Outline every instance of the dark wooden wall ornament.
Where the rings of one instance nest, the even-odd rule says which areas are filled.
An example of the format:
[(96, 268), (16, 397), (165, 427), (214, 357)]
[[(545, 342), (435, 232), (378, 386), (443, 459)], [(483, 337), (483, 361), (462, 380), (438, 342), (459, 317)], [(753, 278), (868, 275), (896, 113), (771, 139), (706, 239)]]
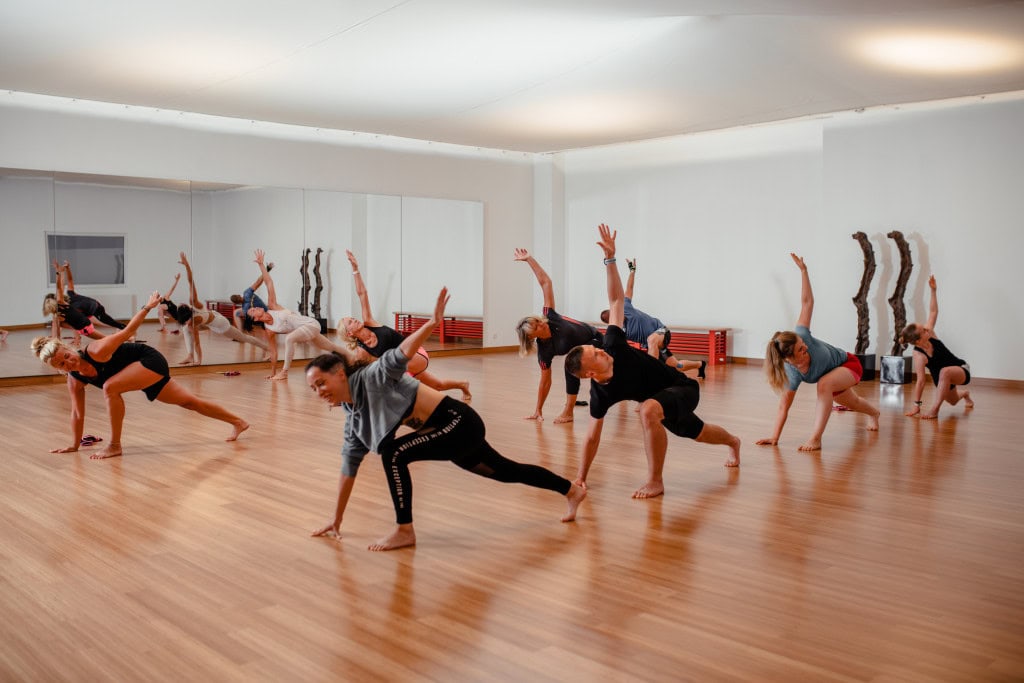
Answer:
[(864, 269), (859, 290), (852, 300), (856, 307), (858, 318), (858, 327), (855, 354), (860, 355), (864, 354), (869, 344), (869, 310), (867, 299), (870, 287), (876, 268), (873, 247), (864, 232), (858, 231), (851, 236), (860, 244), (864, 257)]
[(309, 293), (311, 287), (309, 275), (309, 256), (311, 249), (307, 248), (302, 252), (301, 261), (300, 272), (302, 279), (302, 287), (298, 304), (298, 312), (302, 315), (308, 315)]
[(313, 317), (319, 320), (321, 317), (321, 295), (323, 288), (321, 273), (321, 254), (324, 250), (318, 247), (315, 254), (315, 261), (313, 271), (315, 282), (315, 286), (311, 308)]
[(887, 237), (895, 241), (900, 255), (900, 269), (895, 289), (888, 301), (893, 311), (894, 317), (894, 332), (892, 352), (892, 356), (901, 356), (906, 345), (899, 342), (899, 336), (906, 324), (906, 312), (904, 302), (906, 287), (910, 277), (913, 265), (909, 245), (900, 231), (895, 230), (888, 233)]

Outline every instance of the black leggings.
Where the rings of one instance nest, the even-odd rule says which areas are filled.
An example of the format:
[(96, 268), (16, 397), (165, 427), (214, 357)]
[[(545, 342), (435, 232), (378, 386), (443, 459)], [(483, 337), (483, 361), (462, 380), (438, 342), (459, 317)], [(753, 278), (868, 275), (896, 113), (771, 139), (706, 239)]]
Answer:
[(106, 313), (105, 309), (101, 304), (96, 310), (93, 316), (101, 322), (117, 329), (123, 329), (127, 326), (115, 319)]
[(481, 476), (506, 483), (519, 483), (567, 494), (571, 487), (571, 482), (540, 466), (518, 463), (502, 456), (485, 441), (485, 427), (479, 415), (467, 404), (445, 397), (421, 429), (398, 438), (391, 435), (382, 442), (379, 448), (392, 497), (398, 525), (412, 523), (412, 484), (408, 467), (411, 462), (427, 460), (449, 460), (461, 468)]

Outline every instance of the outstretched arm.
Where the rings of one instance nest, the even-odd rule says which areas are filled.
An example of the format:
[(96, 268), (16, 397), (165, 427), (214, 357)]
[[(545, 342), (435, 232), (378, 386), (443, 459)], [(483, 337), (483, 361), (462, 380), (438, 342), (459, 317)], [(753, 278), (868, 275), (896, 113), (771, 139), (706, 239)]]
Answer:
[(67, 287), (68, 291), (73, 291), (75, 290), (72, 271), (68, 260), (65, 260), (63, 264), (63, 269), (66, 273), (66, 277)]
[(814, 300), (808, 273), (804, 259), (791, 252), (790, 256), (801, 272), (801, 311), (796, 324), (798, 326), (810, 327), (814, 304)]
[(108, 336), (90, 342), (87, 348), (88, 353), (98, 362), (107, 362), (118, 347), (133, 336), (150, 311), (158, 305), (160, 300), (160, 295), (159, 291), (154, 291), (150, 296), (147, 302), (131, 319), (123, 329), (119, 330)]
[(516, 248), (514, 254), (514, 260), (519, 261), (525, 261), (531, 268), (541, 288), (543, 296), (544, 307), (554, 309), (555, 307), (555, 301), (551, 279), (545, 271), (529, 253), (526, 249)]
[(777, 445), (781, 436), (782, 431), (788, 417), (788, 413), (795, 397), (795, 390), (789, 390), (787, 389), (782, 392), (773, 429), (773, 433), (772, 437), (765, 439), (761, 439), (756, 442), (757, 445)]
[(179, 255), (179, 263), (185, 267), (190, 291), (190, 304), (194, 309), (203, 308), (198, 296), (194, 283), (193, 274), (188, 260), (183, 250)]
[(636, 266), (636, 259), (627, 259), (627, 264), (629, 271), (629, 275), (627, 279), (627, 283), (625, 289), (625, 297), (631, 299), (633, 298), (633, 294)]
[(276, 310), (281, 308), (277, 301), (276, 292), (272, 278), (269, 273), (269, 271), (264, 262), (265, 256), (265, 252), (258, 248), (254, 253), (255, 257), (254, 260), (260, 268), (262, 279), (267, 288), (268, 297), (267, 302), (268, 309)]
[(171, 286), (167, 292), (162, 298), (168, 300), (170, 300), (180, 279), (180, 273), (176, 273), (174, 277), (174, 281)]
[(931, 291), (930, 295), (929, 316), (927, 323), (927, 327), (934, 333), (934, 328), (936, 323), (938, 312), (936, 282), (934, 275), (931, 275), (928, 283)]
[(345, 509), (355, 483), (355, 477), (341, 474), (335, 515), (333, 521), (310, 535), (314, 536), (340, 537), (340, 527)]
[(926, 373), (925, 373), (927, 361), (925, 355), (921, 352), (915, 350), (912, 354), (912, 359), (913, 367), (916, 378), (914, 387), (912, 391), (912, 398), (914, 405), (904, 413), (907, 417), (912, 417), (920, 413), (923, 393), (926, 381)]
[(608, 324), (622, 327), (624, 322), (624, 294), (620, 275), (615, 261), (617, 231), (613, 231), (605, 224), (599, 224), (600, 239), (597, 243), (604, 253), (605, 258), (609, 307), (609, 317)]
[(71, 409), (70, 424), (72, 432), (72, 437), (71, 447), (51, 449), (50, 453), (62, 453), (75, 452), (79, 450), (84, 429), (85, 409), (86, 405), (84, 391), (86, 385), (69, 374), (67, 378), (67, 385), (71, 400)]
[(346, 254), (352, 267), (356, 292), (361, 304), (361, 314), (364, 325), (379, 326), (380, 324), (373, 316), (369, 301), (368, 294), (364, 281), (361, 275), (358, 262), (355, 256), (350, 250), (346, 250)]
[(432, 317), (422, 326), (403, 340), (399, 347), (403, 355), (407, 358), (412, 358), (416, 351), (420, 348), (443, 318), (445, 307), (450, 297), (447, 288), (443, 287), (439, 294)]

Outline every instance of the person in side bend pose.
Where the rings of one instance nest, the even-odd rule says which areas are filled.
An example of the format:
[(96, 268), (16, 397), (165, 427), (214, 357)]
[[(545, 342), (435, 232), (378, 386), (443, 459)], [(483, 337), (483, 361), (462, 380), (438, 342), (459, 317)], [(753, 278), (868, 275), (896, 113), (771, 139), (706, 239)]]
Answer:
[(173, 404), (230, 424), (233, 430), (226, 441), (233, 441), (250, 426), (246, 421), (216, 404), (197, 397), (170, 377), (168, 363), (163, 355), (148, 345), (127, 341), (145, 319), (148, 312), (159, 304), (160, 292), (154, 292), (146, 304), (129, 322), (125, 328), (103, 338), (89, 342), (82, 351), (76, 351), (57, 338), (37, 337), (31, 344), (32, 351), (40, 360), (66, 375), (71, 401), (71, 416), (72, 446), (54, 449), (52, 453), (77, 452), (82, 440), (85, 415), (85, 389), (88, 384), (102, 388), (107, 405), (112, 437), (107, 446), (89, 457), (99, 459), (122, 455), (121, 437), (125, 410), (122, 394), (136, 390), (142, 390), (148, 399)]
[[(72, 270), (69, 263), (66, 259), (62, 266), (58, 267), (55, 260), (53, 266), (64, 273), (67, 289), (66, 302), (69, 308), (74, 309), (89, 319), (94, 318), (105, 325), (117, 329), (122, 329), (126, 326), (106, 313), (105, 307), (98, 300), (76, 293), (74, 283)], [(52, 296), (48, 294), (48, 298)]]
[[(534, 273), (543, 294), (543, 311), (541, 316), (526, 316), (517, 323), (516, 330), (519, 341), (519, 356), (524, 357), (536, 349), (541, 372), (536, 405), (534, 413), (524, 419), (543, 421), (542, 410), (552, 384), (551, 364), (554, 357), (567, 354), (574, 346), (585, 344), (601, 346), (603, 336), (592, 326), (559, 314), (555, 310), (555, 300), (552, 281), (546, 272), (526, 249), (515, 248), (514, 260), (526, 262)], [(572, 422), (574, 418), (573, 411), (576, 404), (581, 380), (564, 368), (566, 400), (562, 413), (554, 419), (555, 424)]]
[[(362, 320), (351, 317), (344, 317), (339, 322), (338, 329), (342, 339), (352, 346), (357, 346), (374, 358), (378, 358), (385, 352), (398, 346), (405, 338), (398, 331), (379, 322), (373, 316), (366, 287), (360, 272), (358, 261), (351, 251), (345, 250), (352, 268), (357, 295), (360, 301)], [(472, 400), (468, 380), (444, 380), (427, 371), (429, 356), (423, 347), (419, 347), (409, 361), (408, 370), (412, 376), (438, 391), (446, 391), (452, 389), (461, 389), (464, 401)]]
[(566, 368), (576, 376), (590, 379), (590, 424), (575, 484), (585, 487), (588, 473), (599, 447), (605, 417), (611, 405), (624, 400), (640, 401), (639, 410), (648, 465), (648, 481), (633, 493), (633, 498), (652, 498), (664, 494), (663, 470), (667, 446), (667, 431), (703, 443), (728, 446), (729, 453), (724, 466), (739, 467), (741, 440), (720, 426), (703, 422), (694, 412), (699, 402), (700, 385), (697, 381), (675, 370), (648, 354), (629, 345), (623, 327), (625, 298), (615, 256), (617, 233), (601, 223), (599, 245), (604, 252), (609, 306), (609, 323), (601, 348), (585, 344), (573, 348), (566, 357)]
[(801, 383), (817, 384), (817, 403), (811, 436), (798, 448), (802, 451), (820, 450), (822, 437), (832, 411), (832, 401), (850, 410), (868, 415), (868, 431), (878, 431), (879, 410), (859, 396), (853, 388), (861, 379), (864, 370), (856, 356), (813, 337), (809, 328), (813, 312), (814, 300), (808, 273), (803, 258), (791, 253), (791, 257), (801, 273), (801, 309), (794, 331), (777, 331), (767, 345), (765, 367), (769, 383), (781, 395), (772, 436), (757, 441), (757, 445), (777, 445), (797, 390)]
[(88, 316), (76, 308), (69, 305), (64, 295), (63, 272), (62, 267), (54, 260), (56, 292), (47, 294), (44, 298), (42, 310), (44, 315), (52, 316), (51, 337), (60, 338), (60, 327), (66, 327), (74, 331), (74, 346), (80, 345), (80, 338), (84, 336), (94, 339), (102, 339), (105, 335), (97, 331)]
[[(171, 297), (180, 279), (180, 273), (176, 273), (174, 277), (174, 281), (168, 291), (161, 298), (157, 309), (158, 318), (160, 325), (159, 332), (166, 332), (167, 319), (176, 320), (177, 312), (177, 307), (171, 299)], [(178, 333), (178, 330), (173, 330), (172, 333)]]
[[(291, 311), (278, 304), (274, 282), (264, 261), (265, 255), (264, 250), (256, 249), (255, 254), (255, 261), (259, 267), (267, 290), (267, 308), (250, 307), (248, 314), (253, 320), (264, 323), (264, 332), (267, 338), (270, 364), (270, 374), (267, 379), (286, 380), (298, 344), (308, 342), (325, 351), (344, 351), (343, 347), (335, 344), (320, 333), (320, 324), (314, 319)], [(285, 334), (285, 359), (281, 371), (275, 372), (277, 361), (277, 346), (275, 334)]]
[[(975, 407), (969, 390), (957, 388), (969, 384), (971, 378), (969, 365), (951, 352), (933, 333), (938, 313), (936, 282), (934, 275), (929, 278), (930, 296), (930, 306), (929, 317), (925, 324), (911, 323), (905, 327), (900, 336), (900, 342), (904, 344), (913, 344), (913, 363), (916, 379), (913, 395), (914, 406), (905, 414), (911, 417), (920, 414), (921, 419), (935, 419), (943, 402), (955, 405), (963, 399), (966, 410)], [(921, 413), (922, 398), (926, 379), (924, 371), (926, 366), (936, 387), (933, 403), (927, 412)]]
[(190, 304), (177, 305), (176, 319), (182, 330), (188, 355), (179, 365), (202, 365), (203, 353), (199, 335), (199, 330), (206, 329), (235, 341), (247, 343), (256, 346), (265, 352), (268, 352), (268, 343), (264, 340), (239, 331), (222, 315), (217, 311), (207, 309), (198, 297), (190, 264), (184, 252), (181, 251), (179, 263), (185, 267), (190, 293)]
[[(669, 348), (672, 333), (662, 321), (634, 307), (632, 301), (636, 268), (636, 259), (631, 260), (627, 259), (629, 274), (625, 290), (624, 319), (624, 329), (628, 341), (633, 343), (653, 357), (661, 359), (667, 365), (681, 372), (697, 369), (699, 378), (705, 378), (707, 361), (677, 360)], [(607, 326), (609, 319), (609, 309), (600, 313), (600, 318)]]
[[(467, 403), (458, 401), (407, 375), (408, 361), (442, 318), (448, 299), (447, 288), (440, 291), (431, 320), (375, 362), (355, 361), (350, 354), (327, 354), (319, 356), (306, 366), (307, 383), (316, 394), (330, 405), (342, 405), (346, 413), (342, 468), (337, 502), (332, 522), (314, 532), (314, 536), (337, 536), (359, 465), (368, 451), (381, 454), (396, 515), (396, 529), (368, 546), (370, 550), (383, 551), (414, 545), (416, 540), (412, 516), (412, 483), (409, 472), (409, 463), (427, 460), (448, 460), (465, 470), (484, 477), (507, 483), (520, 483), (557, 492), (567, 497), (568, 507), (562, 522), (573, 521), (586, 493), (584, 489), (540, 466), (518, 463), (500, 455), (485, 439), (485, 427), (481, 418)], [(412, 430), (399, 435), (401, 426)]]
[[(253, 319), (248, 316), (248, 310), (254, 306), (265, 310), (268, 305), (255, 293), (263, 284), (263, 277), (262, 272), (250, 287), (246, 288), (242, 295), (232, 294), (229, 299), (237, 306), (233, 314), (235, 327), (240, 331), (248, 333), (253, 331)], [(274, 263), (267, 263), (267, 272), (273, 271)]]

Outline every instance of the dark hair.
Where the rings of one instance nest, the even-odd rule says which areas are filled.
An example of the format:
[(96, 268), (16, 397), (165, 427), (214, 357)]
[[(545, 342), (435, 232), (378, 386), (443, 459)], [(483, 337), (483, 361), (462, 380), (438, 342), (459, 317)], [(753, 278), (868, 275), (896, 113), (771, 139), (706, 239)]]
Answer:
[(322, 354), (309, 361), (306, 366), (304, 372), (308, 372), (311, 369), (315, 368), (323, 372), (335, 372), (338, 365), (341, 364), (347, 376), (356, 370), (370, 364), (367, 360), (355, 361), (335, 351), (328, 353)]
[(603, 323), (608, 324), (610, 315), (610, 312), (607, 308), (600, 313), (600, 319)]
[(229, 298), (231, 302), (237, 305), (241, 305), (245, 302), (242, 296), (237, 294), (232, 294)]
[(186, 304), (177, 305), (174, 315), (175, 320), (177, 321), (179, 325), (183, 326), (192, 318), (193, 314), (192, 308)]
[(165, 305), (167, 313), (172, 318), (176, 320), (177, 316), (178, 306), (168, 299), (161, 299), (161, 303)]
[(920, 339), (920, 329), (916, 323), (909, 323), (900, 334), (898, 340), (899, 344), (914, 344)]
[(565, 358), (564, 365), (565, 371), (581, 379), (583, 353), (585, 347), (581, 345), (575, 347), (569, 351)]
[(241, 317), (242, 323), (242, 327), (245, 332), (251, 332), (255, 327), (264, 328), (264, 323), (261, 321), (256, 321), (248, 315), (246, 310)]

